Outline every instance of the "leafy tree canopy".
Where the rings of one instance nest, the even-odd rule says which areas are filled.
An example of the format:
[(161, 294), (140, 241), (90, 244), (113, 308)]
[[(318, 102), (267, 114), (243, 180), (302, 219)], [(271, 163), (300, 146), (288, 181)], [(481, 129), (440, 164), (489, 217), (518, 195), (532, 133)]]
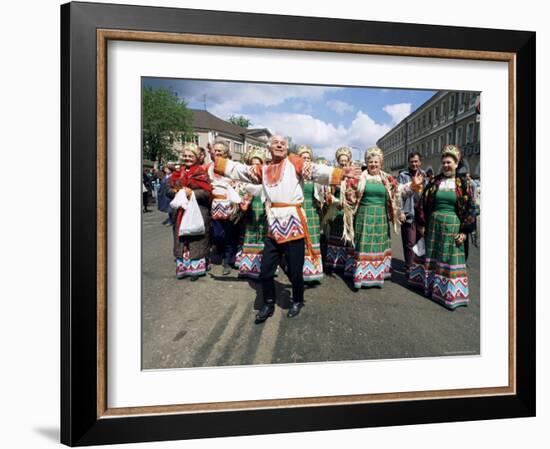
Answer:
[(143, 89), (143, 157), (150, 160), (157, 161), (172, 159), (174, 155), (172, 148), (175, 139), (179, 138), (183, 141), (193, 141), (193, 130), (192, 126), (193, 118), (192, 112), (187, 107), (187, 103), (181, 99), (172, 91), (166, 88), (154, 88), (146, 85)]
[(242, 115), (239, 116), (231, 115), (228, 119), (229, 122), (242, 127), (244, 128), (248, 128), (253, 125), (252, 124), (251, 120)]

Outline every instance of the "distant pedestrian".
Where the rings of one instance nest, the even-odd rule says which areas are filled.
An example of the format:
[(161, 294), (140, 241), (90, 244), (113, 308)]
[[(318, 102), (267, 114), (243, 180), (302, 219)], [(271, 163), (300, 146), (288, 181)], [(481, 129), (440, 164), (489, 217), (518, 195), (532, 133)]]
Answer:
[[(417, 230), (415, 218), (415, 210), (420, 200), (421, 192), (415, 192), (404, 199), (401, 212), (399, 219), (401, 223), (401, 234), (405, 264), (405, 268), (407, 275), (414, 260), (414, 255), (413, 248), (421, 237)], [(411, 182), (414, 178), (420, 176), (422, 179), (422, 184), (425, 185), (425, 178), (426, 174), (421, 170), (422, 158), (421, 154), (417, 152), (409, 153), (408, 160), (408, 170), (401, 171), (398, 176), (397, 181), (401, 186)]]
[(157, 206), (159, 211), (167, 213), (168, 214), (167, 218), (161, 223), (164, 225), (172, 224), (172, 220), (173, 214), (172, 209), (170, 206), (170, 199), (167, 195), (170, 185), (170, 181), (174, 168), (174, 164), (169, 163), (164, 166), (162, 171), (164, 176), (160, 181), (158, 193)]
[(143, 212), (146, 213), (150, 212), (148, 209), (148, 199), (149, 193), (152, 189), (151, 182), (146, 169), (143, 170), (142, 183), (142, 200)]

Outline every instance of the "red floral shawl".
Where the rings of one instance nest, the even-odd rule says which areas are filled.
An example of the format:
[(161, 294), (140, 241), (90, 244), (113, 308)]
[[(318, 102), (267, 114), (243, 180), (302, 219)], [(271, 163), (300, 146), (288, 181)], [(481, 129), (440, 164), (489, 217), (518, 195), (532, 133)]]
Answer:
[(187, 169), (182, 167), (179, 171), (174, 172), (171, 177), (171, 188), (177, 191), (184, 187), (187, 187), (193, 190), (196, 189), (202, 189), (210, 193), (212, 192), (212, 186), (210, 183), (207, 170), (204, 166), (198, 165), (194, 165)]

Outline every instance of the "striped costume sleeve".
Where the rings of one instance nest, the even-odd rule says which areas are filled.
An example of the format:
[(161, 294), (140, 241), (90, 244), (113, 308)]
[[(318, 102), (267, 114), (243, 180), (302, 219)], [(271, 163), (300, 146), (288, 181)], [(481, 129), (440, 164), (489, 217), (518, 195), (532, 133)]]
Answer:
[(324, 165), (312, 163), (311, 166), (312, 170), (311, 175), (311, 180), (317, 183), (325, 185), (332, 185), (337, 186), (341, 184), (342, 178), (342, 171), (340, 168), (336, 168)]

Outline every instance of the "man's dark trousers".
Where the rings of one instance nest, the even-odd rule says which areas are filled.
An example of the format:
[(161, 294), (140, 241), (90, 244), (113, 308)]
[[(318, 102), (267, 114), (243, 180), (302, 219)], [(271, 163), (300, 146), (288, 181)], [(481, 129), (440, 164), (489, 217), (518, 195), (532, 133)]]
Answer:
[(287, 264), (287, 273), (292, 285), (292, 298), (294, 302), (303, 302), (304, 298), (304, 289), (303, 270), (305, 251), (304, 238), (283, 243), (278, 243), (272, 238), (266, 237), (264, 243), (264, 249), (262, 255), (260, 278), (262, 283), (263, 299), (265, 304), (275, 304), (275, 287), (274, 276), (281, 258), (284, 254)]
[(416, 223), (413, 221), (412, 223), (404, 222), (401, 227), (401, 235), (402, 239), (405, 262), (406, 267), (409, 268), (412, 266), (414, 259), (414, 253), (413, 248), (414, 246), (420, 238), (420, 236), (418, 233)]

